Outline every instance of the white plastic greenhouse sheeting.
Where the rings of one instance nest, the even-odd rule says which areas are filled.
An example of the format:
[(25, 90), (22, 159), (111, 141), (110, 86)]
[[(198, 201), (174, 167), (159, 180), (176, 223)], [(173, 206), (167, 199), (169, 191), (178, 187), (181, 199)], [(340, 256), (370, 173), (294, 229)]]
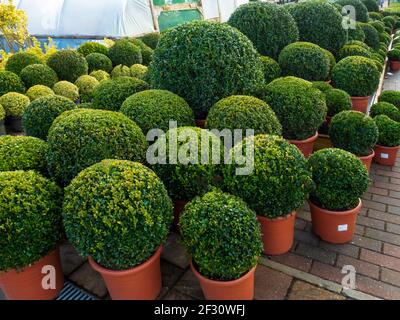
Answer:
[(221, 18), (221, 22), (226, 22), (237, 7), (241, 5), (249, 2), (249, 0), (219, 0), (219, 4), (217, 0), (202, 0), (202, 4), (203, 8), (204, 16), (205, 19)]

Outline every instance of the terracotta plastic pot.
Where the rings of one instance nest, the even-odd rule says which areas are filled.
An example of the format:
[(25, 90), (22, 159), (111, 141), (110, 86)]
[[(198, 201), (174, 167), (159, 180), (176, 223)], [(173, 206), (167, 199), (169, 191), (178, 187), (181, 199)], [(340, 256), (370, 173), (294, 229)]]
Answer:
[(196, 122), (196, 126), (203, 129), (205, 128), (206, 120), (200, 119), (196, 119), (195, 122)]
[(297, 146), (306, 158), (307, 158), (312, 154), (314, 146), (314, 144), (318, 137), (318, 133), (315, 134), (315, 135), (307, 139), (303, 140), (289, 140), (290, 143)]
[(360, 198), (359, 205), (355, 208), (347, 211), (331, 211), (320, 208), (310, 201), (309, 202), (312, 219), (313, 232), (318, 235), (322, 239), (327, 242), (337, 244), (343, 244), (351, 241), (353, 237), (355, 229), (357, 216), (362, 207), (362, 202)]
[(364, 164), (366, 167), (369, 173), (370, 169), (372, 163), (373, 157), (374, 159), (375, 153), (373, 149), (371, 154), (366, 156), (360, 157), (359, 158)]
[(107, 269), (99, 265), (89, 256), (89, 262), (93, 269), (100, 273), (105, 282), (110, 295), (113, 300), (152, 300), (156, 299), (160, 292), (162, 286), (160, 264), (160, 256), (163, 248), (161, 245), (149, 260), (134, 268), (128, 270), (116, 271)]
[(179, 222), (180, 216), (184, 210), (184, 208), (188, 202), (189, 201), (177, 200), (175, 201), (174, 202), (174, 216), (173, 225), (175, 229), (179, 231)]
[[(56, 298), (63, 287), (64, 281), (64, 277), (61, 265), (59, 250), (55, 250), (32, 265), (23, 269), (22, 271), (12, 270), (5, 272), (0, 272), (0, 286), (8, 300), (51, 300)], [(55, 279), (54, 280), (55, 289), (45, 287), (41, 284), (47, 285), (51, 284), (51, 277), (54, 273)], [(45, 268), (45, 266), (49, 266), (54, 267), (54, 272)]]
[(377, 145), (375, 145), (374, 150), (375, 152), (374, 161), (379, 164), (389, 166), (394, 166), (396, 161), (397, 155), (398, 149), (399, 151), (400, 146), (392, 147), (388, 147)]
[(264, 245), (264, 254), (269, 255), (279, 255), (287, 253), (291, 248), (293, 244), (294, 236), (294, 229), (296, 213), (294, 210), (293, 212), (284, 217), (281, 217), (273, 219), (265, 218), (267, 217), (257, 216), (257, 218), (261, 225), (262, 234), (263, 234), (262, 238)]
[(367, 114), (368, 111), (369, 99), (371, 97), (367, 96), (365, 97), (351, 97), (352, 104), (352, 108), (354, 111), (358, 111)]
[(396, 71), (400, 70), (400, 61), (390, 61), (390, 68), (392, 71)]
[(201, 275), (196, 269), (191, 261), (191, 269), (199, 281), (204, 295), (207, 300), (253, 300), (254, 296), (254, 276), (256, 267), (253, 268), (247, 273), (240, 278), (232, 281), (221, 281), (211, 280)]

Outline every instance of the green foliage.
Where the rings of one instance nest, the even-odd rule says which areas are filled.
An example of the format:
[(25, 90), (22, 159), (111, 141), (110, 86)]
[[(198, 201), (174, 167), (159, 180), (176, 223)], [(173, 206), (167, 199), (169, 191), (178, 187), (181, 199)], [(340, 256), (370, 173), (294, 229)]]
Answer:
[(5, 94), (11, 92), (24, 93), (25, 91), (25, 87), (23, 83), (19, 77), (15, 74), (11, 72), (7, 71), (0, 71), (0, 97)]
[(139, 79), (143, 80), (146, 78), (148, 70), (148, 67), (145, 66), (140, 64), (135, 64), (131, 66), (130, 70), (131, 76)]
[(356, 21), (363, 22), (368, 22), (368, 18), (369, 18), (368, 14), (368, 10), (366, 6), (359, 0), (337, 0), (336, 3), (342, 6), (353, 6), (355, 10), (356, 17)]
[(361, 56), (369, 58), (371, 58), (371, 51), (370, 49), (366, 49), (360, 46), (356, 45), (349, 45), (347, 44), (341, 48), (338, 53), (338, 60), (341, 60), (349, 56)]
[(118, 65), (112, 70), (111, 75), (112, 78), (115, 78), (123, 76), (130, 77), (131, 75), (131, 73), (130, 68), (124, 65)]
[(128, 40), (124, 39), (125, 40), (119, 40), (115, 42), (115, 43), (109, 50), (108, 56), (111, 60), (114, 66), (120, 65), (121, 64), (129, 67), (135, 64), (141, 64), (143, 60), (142, 61), (142, 56), (141, 51), (139, 47), (134, 45)]
[(316, 81), (312, 83), (312, 85), (315, 89), (316, 88), (322, 92), (325, 92), (334, 88), (328, 83), (323, 81)]
[(349, 95), (345, 91), (338, 89), (332, 89), (325, 92), (325, 94), (326, 102), (328, 110), (328, 116), (332, 117), (342, 111), (349, 110), (351, 110), (352, 106), (351, 99)]
[(379, 49), (380, 43), (379, 34), (377, 30), (372, 26), (371, 25), (366, 23), (362, 23), (361, 26), (363, 29), (365, 36), (365, 43), (370, 47), (375, 50)]
[(88, 64), (88, 69), (89, 73), (90, 73), (97, 70), (101, 70), (105, 71), (108, 73), (112, 72), (113, 67), (111, 59), (107, 56), (103, 54), (99, 53), (92, 53), (86, 56), (86, 60)]
[(92, 101), (93, 97), (93, 93), (95, 89), (99, 84), (99, 81), (95, 78), (91, 76), (87, 75), (86, 75), (79, 77), (75, 83), (76, 86), (78, 87), (81, 100), (82, 101), (86, 102), (87, 101)]
[(392, 104), (387, 102), (379, 102), (371, 106), (370, 115), (373, 118), (379, 115), (385, 115), (395, 121), (400, 122), (400, 112), (398, 108)]
[(273, 59), (267, 56), (260, 56), (262, 62), (264, 73), (265, 83), (267, 84), (271, 82), (273, 80), (281, 76), (281, 68), (277, 62)]
[(387, 147), (395, 147), (400, 145), (400, 123), (391, 119), (385, 115), (377, 115), (374, 119), (379, 131), (379, 136), (377, 144)]
[(54, 84), (58, 82), (58, 77), (55, 71), (46, 65), (42, 64), (34, 64), (26, 67), (22, 70), (20, 76), (22, 80), (25, 84), (26, 88), (29, 88), (36, 85), (43, 85), (52, 88)]
[(396, 19), (392, 16), (386, 16), (381, 20), (384, 22), (385, 26), (391, 28), (389, 29), (393, 29), (396, 22)]
[(368, 11), (369, 12), (373, 12), (378, 13), (380, 8), (377, 0), (362, 0), (362, 2), (366, 7)]
[(67, 81), (59, 81), (53, 86), (53, 90), (56, 95), (59, 95), (67, 98), (75, 102), (79, 99), (80, 95), (79, 94), (79, 88), (74, 84)]
[(138, 39), (142, 40), (148, 47), (149, 47), (154, 50), (155, 50), (159, 41), (160, 37), (160, 33), (156, 32), (154, 32), (146, 34)]
[(129, 41), (136, 46), (139, 47), (142, 55), (142, 64), (146, 66), (148, 66), (151, 62), (153, 58), (153, 49), (152, 49), (145, 44), (142, 40), (136, 38), (133, 38), (129, 39)]
[(20, 75), (21, 71), (26, 67), (30, 65), (39, 64), (43, 63), (42, 62), (37, 56), (29, 53), (23, 52), (19, 52), (14, 54), (9, 58), (8, 59), (5, 65), (5, 70)]
[(53, 90), (46, 86), (42, 85), (36, 85), (31, 87), (27, 90), (26, 95), (30, 100), (31, 101), (33, 101), (39, 98), (50, 95), (54, 95), (54, 94)]
[(105, 55), (109, 54), (108, 53), (108, 48), (105, 46), (97, 42), (86, 42), (79, 46), (79, 47), (77, 50), (79, 53), (86, 57), (91, 54), (95, 53), (99, 53)]
[[(382, 92), (378, 99), (379, 102), (387, 102), (392, 104), (399, 109), (400, 107), (400, 93), (399, 91), (391, 90), (386, 90)], [(1, 105), (1, 101), (0, 103)]]
[(357, 22), (356, 24), (356, 28), (354, 29), (349, 28), (347, 31), (347, 36), (349, 41), (355, 40), (364, 42), (366, 37), (361, 23)]
[(3, 106), (7, 116), (18, 117), (22, 116), (26, 107), (29, 105), (30, 101), (28, 97), (22, 94), (14, 92), (9, 92), (0, 97), (0, 105), (2, 105)]
[(389, 59), (389, 60), (394, 61), (400, 61), (400, 50), (396, 49), (394, 49), (390, 50), (387, 54), (387, 55)]
[(383, 19), (383, 15), (381, 13), (377, 12), (369, 12), (369, 18), (373, 20), (376, 20), (381, 21)]
[(90, 75), (91, 76), (95, 78), (100, 82), (111, 79), (110, 78), (110, 76), (106, 71), (102, 70), (98, 70), (91, 72)]
[(5, 119), (6, 113), (2, 105), (0, 105), (0, 122), (3, 122)]
[(73, 83), (82, 75), (88, 74), (88, 64), (86, 60), (82, 55), (75, 51), (67, 49), (67, 50), (58, 51), (50, 56), (47, 61), (47, 65), (54, 70), (57, 74), (59, 79), (68, 81)]
[(368, 172), (364, 164), (354, 155), (346, 151), (332, 148), (328, 148), (315, 152), (309, 159), (309, 166), (312, 173), (313, 179), (316, 186), (310, 197), (311, 201), (324, 209), (335, 211), (343, 211), (355, 208), (359, 203), (361, 197), (367, 189), (370, 182)]
[(385, 24), (381, 21), (373, 21), (369, 23), (372, 27), (373, 26), (380, 34), (383, 33), (385, 30)]

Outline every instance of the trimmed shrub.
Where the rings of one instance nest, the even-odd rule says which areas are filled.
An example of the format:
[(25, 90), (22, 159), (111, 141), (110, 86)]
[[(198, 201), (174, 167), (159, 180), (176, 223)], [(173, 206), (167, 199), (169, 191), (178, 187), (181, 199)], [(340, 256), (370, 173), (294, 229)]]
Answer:
[(312, 85), (315, 89), (316, 88), (322, 92), (325, 92), (334, 88), (328, 83), (323, 81), (316, 81), (312, 83)]
[(148, 66), (151, 62), (153, 58), (153, 49), (152, 49), (145, 44), (144, 42), (139, 39), (135, 38), (132, 38), (128, 40), (136, 46), (140, 48), (142, 56), (142, 64), (146, 66)]
[(136, 93), (142, 91), (149, 89), (149, 85), (145, 82), (139, 79), (127, 77), (118, 77), (114, 79), (101, 82), (95, 89), (93, 95), (93, 107), (97, 109), (103, 109), (108, 110), (119, 111), (123, 103), (127, 98)]
[(108, 55), (112, 62), (114, 66), (120, 65), (121, 64), (126, 66), (130, 66), (134, 64), (141, 64), (143, 60), (142, 61), (142, 56), (141, 51), (139, 47), (134, 45), (128, 40), (124, 39), (125, 40), (120, 40), (116, 41), (114, 45), (110, 47)]
[(392, 30), (392, 28), (388, 27), (385, 26), (385, 31), (386, 33), (391, 34)]
[(318, 151), (311, 155), (308, 162), (312, 173), (314, 182), (316, 187), (310, 196), (311, 201), (320, 207), (324, 209), (335, 211), (343, 211), (353, 209), (359, 204), (359, 200), (367, 189), (370, 181), (368, 172), (364, 164), (354, 155), (346, 151), (333, 148), (329, 148)]
[(391, 40), (391, 36), (388, 34), (384, 32), (385, 33), (380, 33), (379, 37), (380, 43), (381, 41), (380, 46), (381, 50), (382, 48), (382, 41), (384, 45), (383, 49), (387, 52), (388, 46)]
[(360, 25), (363, 29), (365, 36), (365, 43), (370, 47), (375, 50), (378, 50), (380, 45), (379, 33), (378, 32), (374, 27), (369, 24), (364, 23)]
[(325, 49), (323, 49), (327, 57), (330, 62), (329, 69), (328, 79), (330, 80), (331, 79), (332, 71), (334, 67), (336, 64), (336, 60), (333, 54), (327, 50)]
[(11, 72), (7, 71), (0, 71), (0, 97), (5, 94), (11, 92), (24, 93), (25, 91), (25, 87), (23, 83), (19, 77), (15, 74)]
[(370, 49), (366, 49), (360, 46), (356, 45), (345, 45), (339, 50), (338, 55), (338, 60), (341, 60), (349, 56), (361, 56), (369, 58), (371, 58), (371, 51)]
[(100, 82), (105, 81), (103, 80), (108, 80), (110, 79), (110, 75), (105, 71), (101, 70), (97, 70), (92, 72), (91, 71), (90, 76), (91, 76), (95, 78)]
[(299, 34), (296, 24), (293, 18), (284, 7), (274, 4), (257, 2), (243, 5), (237, 8), (229, 19), (228, 24), (236, 28), (249, 38), (257, 49), (260, 54), (277, 59), (280, 52), (287, 45), (298, 40)]
[(371, 59), (377, 61), (382, 64), (384, 64), (385, 60), (385, 58), (383, 58), (380, 54), (374, 53), (371, 55)]
[(107, 55), (108, 53), (108, 48), (104, 45), (100, 43), (96, 42), (86, 42), (79, 46), (79, 47), (77, 50), (80, 54), (86, 57), (91, 54), (96, 53)]
[(63, 186), (67, 185), (80, 171), (104, 159), (123, 159), (141, 162), (144, 161), (147, 147), (147, 143), (142, 131), (136, 124), (125, 116), (119, 113), (101, 110), (81, 109), (70, 112), (66, 116), (61, 115), (59, 120), (56, 119), (49, 131), (48, 138), (49, 150), (47, 154), (48, 168), (52, 177)]
[(22, 70), (20, 76), (22, 80), (25, 84), (26, 88), (30, 88), (36, 85), (42, 85), (51, 88), (58, 82), (58, 78), (56, 72), (52, 69), (46, 65), (42, 64), (34, 64), (26, 67)]
[(182, 242), (201, 274), (207, 278), (228, 281), (238, 279), (257, 265), (258, 258), (261, 254), (263, 246), (261, 239), (261, 230), (255, 212), (250, 209), (242, 199), (216, 190), (196, 198), (188, 204), (180, 218), (180, 228), (182, 235)]
[(348, 41), (345, 46), (350, 45), (354, 45), (364, 48), (362, 49), (370, 50), (368, 51), (372, 52), (371, 48), (364, 42), (355, 40), (350, 40), (352, 41)]
[(381, 21), (383, 19), (383, 15), (381, 13), (377, 12), (369, 12), (369, 18), (373, 20), (376, 20)]
[(216, 103), (211, 109), (207, 118), (206, 125), (206, 129), (216, 129), (220, 131), (227, 129), (232, 131), (236, 129), (242, 129), (242, 136), (246, 136), (246, 129), (250, 129), (254, 130), (254, 135), (265, 134), (282, 135), (282, 127), (277, 117), (270, 107), (263, 101), (254, 97), (246, 96), (230, 96), (232, 97), (225, 98)]
[(362, 2), (366, 7), (369, 13), (370, 12), (374, 12), (378, 13), (380, 10), (379, 5), (377, 0), (362, 0)]
[(58, 82), (54, 85), (53, 90), (56, 95), (59, 95), (67, 98), (75, 102), (79, 99), (79, 88), (74, 84), (67, 81), (62, 81)]
[(99, 53), (92, 53), (88, 55), (87, 54), (86, 58), (88, 65), (88, 72), (90, 73), (97, 70), (102, 70), (107, 72), (108, 73), (112, 71), (113, 67), (111, 59), (107, 56), (103, 54)]
[(93, 109), (93, 104), (88, 102), (84, 102), (86, 103), (81, 103), (79, 104), (79, 108)]
[(325, 94), (326, 102), (328, 110), (328, 116), (331, 117), (343, 111), (350, 110), (351, 110), (352, 106), (350, 95), (344, 91), (339, 89), (332, 89), (325, 92)]
[(369, 23), (372, 26), (381, 34), (382, 33), (385, 31), (385, 26), (383, 22), (381, 21), (373, 21)]
[(165, 241), (169, 232), (169, 227), (173, 217), (172, 212), (172, 204), (162, 183), (155, 173), (139, 163), (117, 160), (105, 160), (82, 171), (65, 190), (65, 198), (63, 208), (63, 214), (65, 230), (68, 238), (82, 256), (90, 256), (99, 264), (105, 268), (112, 270), (128, 270), (147, 261)]
[(357, 41), (361, 41), (364, 42), (365, 40), (365, 34), (363, 29), (361, 23), (357, 22), (356, 24), (356, 28), (354, 29), (349, 28), (347, 31), (347, 36), (349, 41), (353, 41), (353, 40)]
[(160, 33), (156, 32), (154, 32), (146, 34), (138, 39), (142, 40), (148, 47), (149, 47), (154, 50), (155, 50), (159, 41), (160, 37)]
[(327, 79), (330, 71), (330, 61), (322, 48), (312, 43), (304, 42), (297, 42), (287, 45), (281, 52), (279, 56), (279, 65), (281, 66), (283, 75), (291, 75), (311, 81), (322, 81)]
[(53, 90), (46, 86), (40, 85), (35, 85), (27, 90), (26, 94), (30, 100), (31, 101), (33, 101), (39, 98), (50, 95), (54, 95), (54, 94)]
[(82, 75), (88, 74), (88, 64), (86, 60), (82, 55), (75, 51), (67, 49), (68, 50), (64, 50), (58, 51), (50, 56), (47, 61), (47, 65), (54, 70), (57, 74), (60, 80), (65, 80), (69, 82), (74, 82)]
[[(186, 100), (193, 109), (196, 117), (200, 119), (206, 118), (208, 111), (214, 103), (225, 97), (238, 94), (252, 94), (264, 81), (262, 64), (257, 53), (252, 44), (245, 36), (235, 29), (225, 24), (220, 24), (204, 21), (190, 22), (164, 32), (154, 53), (154, 58), (149, 70), (148, 78), (155, 89), (164, 89), (174, 92)], [(181, 70), (177, 74), (176, 70)]]
[(152, 129), (160, 129), (165, 132), (169, 130), (169, 121), (176, 121), (178, 126), (191, 126), (195, 124), (193, 112), (185, 100), (171, 92), (164, 90), (147, 90), (135, 94), (126, 99), (122, 106), (120, 111), (137, 124), (145, 134)]
[(2, 206), (0, 213), (0, 223), (2, 227), (2, 231), (0, 235), (0, 244), (2, 249), (0, 252), (0, 271), (8, 271), (14, 269), (20, 270), (29, 266), (48, 254), (55, 249), (62, 237), (62, 220), (61, 215), (62, 193), (59, 187), (54, 183), (35, 172), (31, 171), (17, 171), (13, 172), (0, 172), (0, 202)]
[(130, 74), (131, 76), (142, 80), (146, 78), (148, 70), (148, 67), (145, 66), (140, 64), (135, 64), (130, 67)]
[[(391, 90), (386, 90), (382, 92), (378, 99), (378, 102), (387, 102), (392, 104), (397, 108), (399, 109), (400, 107), (400, 93), (399, 91)], [(1, 105), (1, 101), (0, 103)]]
[(36, 55), (24, 52), (17, 52), (9, 57), (5, 65), (5, 70), (20, 75), (21, 71), (26, 67), (30, 65), (39, 64), (43, 63), (42, 62)]
[(382, 20), (386, 27), (390, 28), (392, 30), (394, 28), (396, 21), (396, 19), (392, 16), (385, 16)]
[(400, 122), (400, 112), (398, 108), (392, 104), (387, 102), (379, 102), (371, 106), (370, 115), (373, 118), (379, 115), (385, 115), (395, 121)]
[[(242, 198), (258, 215), (273, 218), (286, 215), (302, 206), (304, 202), (307, 198), (312, 186), (311, 174), (307, 167), (307, 162), (299, 149), (280, 137), (269, 135), (259, 135), (247, 138), (233, 148), (230, 152), (232, 163), (223, 167), (224, 185), (227, 191)], [(244, 175), (236, 175), (236, 169), (240, 166), (236, 164), (235, 153), (239, 155), (243, 154), (245, 157), (249, 147), (252, 153), (252, 151), (254, 145), (254, 169), (252, 174)]]
[(47, 143), (39, 139), (33, 137), (19, 136), (7, 136), (0, 136), (0, 171), (32, 170), (34, 170), (45, 173), (47, 170), (47, 165), (45, 157), (48, 148)]
[(376, 60), (373, 60), (379, 72), (382, 72), (383, 70), (383, 64), (380, 62)]
[(362, 97), (371, 95), (378, 87), (380, 78), (380, 74), (373, 60), (364, 57), (356, 56), (351, 56), (343, 59), (337, 63), (333, 70), (332, 79), (333, 85), (334, 87), (345, 91), (352, 96), (357, 96)]
[(38, 99), (34, 101), (27, 107), (23, 116), (23, 120), (25, 131), (27, 135), (32, 136), (39, 138), (43, 140), (47, 140), (47, 135), (50, 128), (54, 120), (61, 114), (65, 111), (70, 110), (76, 109), (76, 104), (69, 99), (61, 96), (47, 96)]
[(395, 147), (400, 145), (400, 123), (395, 121), (391, 119), (385, 115), (377, 115), (374, 119), (379, 131), (379, 136), (377, 144), (387, 147)]
[(86, 75), (79, 77), (75, 83), (79, 90), (80, 98), (81, 96), (81, 101), (91, 101), (93, 98), (93, 93), (96, 87), (99, 85), (99, 81), (95, 78), (91, 76), (87, 75)]
[(0, 122), (4, 121), (6, 116), (6, 113), (2, 105), (0, 105)]
[(337, 0), (336, 3), (342, 6), (342, 7), (347, 5), (352, 6), (354, 7), (356, 16), (356, 21), (363, 22), (368, 22), (368, 18), (369, 18), (368, 14), (368, 10), (366, 6), (359, 0)]
[(264, 71), (264, 75), (265, 81), (266, 84), (270, 83), (273, 80), (281, 76), (281, 68), (277, 62), (273, 59), (267, 56), (260, 56), (262, 63)]
[(129, 77), (131, 76), (131, 72), (129, 67), (122, 65), (118, 65), (112, 70), (111, 75), (112, 78), (115, 78), (123, 76)]
[(360, 112), (354, 111), (343, 111), (333, 117), (330, 124), (329, 133), (333, 146), (350, 152), (358, 156), (366, 156), (370, 154), (372, 149), (376, 143), (378, 138), (378, 129), (372, 118)]
[(30, 101), (28, 97), (22, 94), (13, 92), (10, 92), (0, 97), (0, 104), (4, 107), (7, 116), (16, 117), (21, 117), (23, 114), (26, 108), (30, 103)]
[(396, 49), (391, 49), (393, 50), (388, 51), (387, 55), (389, 59), (389, 60), (394, 61), (400, 61), (400, 50)]

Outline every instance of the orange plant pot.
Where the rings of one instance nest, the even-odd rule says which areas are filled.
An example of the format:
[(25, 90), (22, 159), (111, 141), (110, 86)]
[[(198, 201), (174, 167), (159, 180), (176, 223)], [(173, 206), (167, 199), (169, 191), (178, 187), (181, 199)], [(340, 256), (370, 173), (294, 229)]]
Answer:
[(346, 211), (331, 211), (320, 208), (310, 201), (309, 202), (312, 220), (313, 232), (326, 242), (337, 244), (341, 244), (349, 242), (352, 240), (354, 234), (357, 216), (362, 207), (362, 201), (360, 200), (358, 205), (356, 208)]
[(395, 72), (399, 70), (400, 70), (400, 61), (390, 61), (390, 69)]
[(375, 145), (374, 150), (375, 152), (374, 161), (379, 164), (389, 166), (394, 166), (396, 161), (398, 151), (400, 147), (400, 146), (392, 147), (388, 147), (377, 145)]
[(156, 252), (144, 263), (134, 268), (128, 270), (116, 271), (107, 269), (99, 265), (89, 256), (89, 262), (93, 269), (100, 273), (104, 280), (108, 289), (110, 295), (113, 300), (152, 300), (156, 299), (160, 292), (162, 284), (160, 265), (160, 256), (163, 248), (161, 245)]
[(175, 230), (179, 231), (179, 220), (181, 215), (184, 210), (184, 208), (188, 202), (189, 201), (177, 200), (175, 201), (174, 202), (174, 215), (173, 226), (175, 229)]
[(195, 122), (197, 127), (198, 127), (202, 129), (204, 129), (205, 128), (206, 120), (200, 119), (196, 119)]
[[(51, 300), (56, 298), (63, 287), (64, 281), (64, 277), (61, 265), (59, 250), (55, 250), (32, 265), (23, 269), (22, 271), (12, 270), (5, 272), (0, 272), (0, 286), (8, 300)], [(43, 288), (42, 281), (46, 284), (49, 284), (46, 278), (51, 276), (51, 271), (42, 268), (46, 266), (50, 266), (54, 267), (55, 285), (55, 289), (47, 289)]]
[(367, 114), (368, 111), (369, 99), (371, 97), (367, 96), (365, 97), (351, 97), (352, 105), (352, 109), (355, 111), (357, 111)]
[(265, 218), (267, 217), (257, 216), (258, 220), (261, 225), (262, 234), (262, 238), (264, 246), (264, 254), (269, 255), (279, 255), (287, 253), (291, 248), (293, 244), (294, 238), (294, 229), (296, 213), (294, 210), (293, 212), (286, 216), (273, 219)]
[(289, 140), (289, 142), (297, 147), (303, 154), (307, 159), (312, 153), (314, 148), (314, 144), (318, 137), (318, 133), (315, 134), (315, 135), (307, 139), (303, 140)]
[(253, 300), (254, 296), (254, 276), (256, 267), (253, 268), (248, 272), (240, 278), (235, 280), (229, 281), (218, 281), (209, 279), (201, 275), (196, 269), (191, 261), (191, 269), (199, 281), (204, 295), (207, 300)]
[(366, 156), (360, 157), (359, 158), (364, 164), (366, 167), (368, 171), (369, 172), (370, 172), (370, 168), (371, 168), (372, 161), (375, 155), (375, 151), (373, 149), (371, 154)]

